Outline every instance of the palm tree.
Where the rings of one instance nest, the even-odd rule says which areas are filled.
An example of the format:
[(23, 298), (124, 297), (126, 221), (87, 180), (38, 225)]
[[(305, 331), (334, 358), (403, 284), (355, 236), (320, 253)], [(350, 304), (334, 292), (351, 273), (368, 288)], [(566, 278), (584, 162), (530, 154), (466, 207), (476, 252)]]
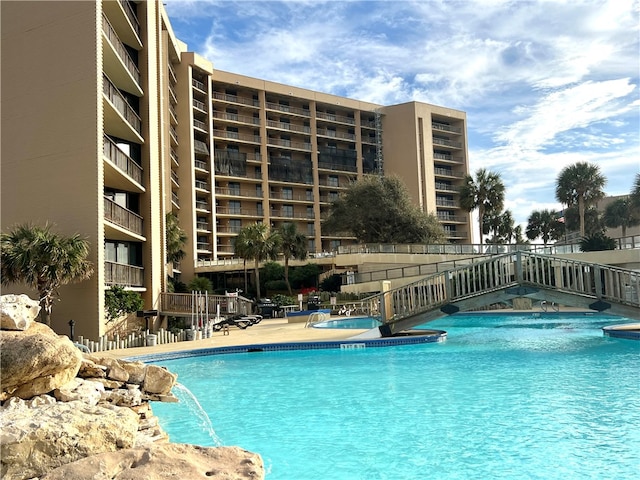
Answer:
[(308, 241), (306, 236), (298, 231), (296, 225), (291, 223), (288, 223), (281, 226), (278, 230), (281, 240), (280, 249), (284, 257), (284, 275), (288, 290), (289, 295), (292, 296), (292, 291), (289, 279), (289, 259), (306, 260), (308, 251), (307, 248)]
[(640, 172), (635, 177), (634, 183), (630, 195), (630, 199), (632, 204), (636, 209), (640, 210)]
[(42, 308), (41, 319), (49, 326), (51, 322), (51, 314), (53, 303), (57, 299), (59, 286), (89, 278), (94, 270), (87, 258), (89, 251), (89, 243), (77, 234), (70, 237), (60, 236), (52, 232), (50, 224), (42, 227), (25, 224), (18, 226), (11, 232), (0, 234), (1, 268), (2, 284), (24, 284), (38, 292)]
[(545, 247), (550, 240), (557, 240), (562, 237), (564, 229), (563, 223), (559, 221), (559, 215), (556, 211), (545, 210), (533, 211), (529, 217), (526, 229), (526, 235), (528, 239), (533, 240), (539, 237), (542, 238)]
[(598, 166), (584, 162), (578, 162), (564, 168), (558, 176), (556, 184), (556, 199), (569, 207), (577, 205), (579, 214), (580, 224), (580, 235), (585, 236), (585, 211), (587, 207), (594, 204), (605, 196), (603, 189), (606, 183), (606, 178), (602, 175)]
[(476, 171), (475, 178), (466, 174), (463, 186), (460, 191), (460, 204), (462, 208), (470, 212), (478, 208), (478, 217), (480, 237), (480, 243), (483, 244), (483, 235), (484, 229), (483, 225), (485, 214), (502, 210), (504, 204), (505, 188), (501, 178), (500, 174), (481, 168)]
[(627, 228), (635, 226), (640, 224), (640, 219), (637, 215), (636, 210), (632, 204), (630, 197), (623, 197), (615, 200), (606, 207), (603, 216), (605, 225), (610, 228), (614, 228), (621, 227), (622, 231), (622, 237), (626, 237)]
[(180, 228), (177, 215), (172, 212), (167, 212), (166, 217), (165, 233), (166, 239), (166, 252), (167, 262), (178, 262), (184, 258), (186, 254), (183, 248), (188, 239), (186, 232)]
[(236, 255), (245, 260), (253, 260), (255, 264), (256, 298), (260, 300), (260, 290), (259, 267), (260, 262), (267, 260), (276, 260), (279, 251), (281, 238), (277, 232), (272, 232), (266, 224), (256, 223), (242, 228), (236, 238), (234, 249)]

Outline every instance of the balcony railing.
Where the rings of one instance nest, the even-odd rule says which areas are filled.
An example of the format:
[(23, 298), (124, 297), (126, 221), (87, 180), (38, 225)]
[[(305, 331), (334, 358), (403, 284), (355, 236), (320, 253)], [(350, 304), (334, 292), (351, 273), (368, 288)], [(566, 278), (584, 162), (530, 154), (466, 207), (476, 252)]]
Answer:
[(140, 38), (140, 26), (136, 14), (133, 10), (133, 8), (128, 1), (124, 0), (119, 0), (119, 2), (122, 6), (124, 11), (136, 33)]
[(242, 228), (242, 226), (218, 226), (216, 229), (216, 233), (223, 233), (236, 234), (240, 232)]
[(109, 137), (104, 136), (103, 149), (103, 153), (106, 158), (135, 181), (142, 186), (142, 168), (119, 148)]
[(270, 217), (284, 218), (307, 219), (314, 219), (316, 215), (312, 212), (304, 212), (302, 213), (285, 210), (270, 210)]
[(195, 203), (197, 209), (205, 211), (210, 211), (210, 207), (208, 203), (207, 202), (197, 201)]
[(173, 161), (174, 163), (175, 161), (176, 166), (179, 166), (179, 163), (177, 153), (176, 154), (175, 150), (171, 149), (170, 152), (170, 156)]
[(113, 28), (104, 14), (102, 18), (103, 22), (103, 31), (113, 46), (117, 54), (138, 85), (139, 87), (141, 79), (139, 69), (129, 54)]
[(335, 138), (344, 139), (352, 141), (355, 141), (356, 135), (351, 133), (341, 132), (335, 131), (337, 130), (325, 129), (319, 128), (316, 133), (321, 136), (325, 136)]
[(436, 204), (437, 206), (454, 207), (456, 206), (456, 203), (452, 200), (437, 198), (436, 199)]
[(459, 216), (451, 215), (441, 212), (437, 212), (437, 217), (440, 222), (451, 222), (466, 223), (467, 219), (465, 217)]
[(178, 208), (179, 206), (179, 199), (176, 193), (174, 192), (172, 192), (171, 196), (172, 200), (172, 204), (173, 202)]
[(340, 163), (328, 162), (324, 162), (318, 161), (318, 168), (327, 170), (336, 171), (357, 172), (357, 165), (347, 165)]
[(311, 129), (309, 126), (290, 124), (292, 123), (280, 122), (271, 120), (267, 120), (267, 125), (269, 128), (273, 128), (302, 133), (307, 134), (311, 134)]
[(193, 99), (193, 106), (198, 109), (206, 112), (206, 104), (203, 102), (199, 100), (195, 99)]
[(141, 119), (135, 111), (129, 104), (124, 97), (106, 75), (103, 75), (103, 93), (109, 100), (116, 109), (126, 120), (136, 132), (141, 133)]
[(450, 169), (436, 167), (435, 169), (434, 167), (434, 174), (438, 176), (446, 176), (458, 178), (463, 178), (464, 174), (463, 173), (454, 171)]
[(143, 267), (124, 264), (113, 262), (105, 261), (105, 284), (110, 285), (116, 285), (134, 287), (140, 287), (144, 286), (144, 271)]
[(311, 143), (296, 142), (291, 140), (270, 138), (267, 144), (280, 146), (295, 149), (310, 151), (313, 149)]
[(209, 167), (207, 163), (200, 160), (194, 160), (194, 164), (195, 168), (202, 170), (209, 171)]
[(222, 187), (216, 187), (215, 189), (216, 195), (224, 196), (245, 197), (262, 198), (262, 194), (254, 189), (253, 190), (241, 189)]
[(443, 139), (439, 138), (435, 137), (437, 138), (433, 138), (433, 144), (446, 146), (454, 148), (462, 148), (462, 146), (461, 142), (455, 142), (447, 139)]
[(215, 137), (228, 139), (245, 141), (255, 143), (261, 143), (261, 138), (259, 135), (241, 134), (237, 132), (220, 130), (213, 130), (213, 136)]
[(176, 172), (172, 170), (171, 173), (171, 178), (174, 183), (179, 187), (179, 180), (178, 176)]
[(435, 189), (437, 190), (453, 192), (457, 192), (459, 191), (459, 187), (453, 186), (448, 184), (444, 184), (436, 181), (435, 185)]
[(307, 117), (310, 117), (310, 110), (292, 106), (279, 104), (272, 102), (266, 102), (266, 108), (268, 109), (286, 113), (291, 113)]
[(213, 92), (213, 99), (231, 103), (235, 103), (255, 107), (259, 107), (260, 105), (259, 101), (256, 99), (245, 97), (240, 97), (236, 95), (232, 95), (219, 92)]
[(192, 85), (202, 91), (206, 92), (205, 84), (202, 82), (194, 78), (192, 78)]
[(207, 127), (206, 123), (196, 119), (193, 120), (194, 124), (194, 127), (206, 132), (208, 130)]
[(195, 188), (208, 191), (209, 189), (207, 182), (199, 180), (195, 180)]
[(141, 216), (119, 205), (107, 197), (104, 197), (104, 206), (105, 214), (104, 212), (105, 219), (130, 231), (141, 236), (143, 235), (143, 220)]
[(260, 217), (264, 216), (264, 212), (256, 209), (241, 208), (231, 207), (216, 207), (216, 214), (221, 215), (228, 215), (249, 216)]
[(340, 115), (332, 114), (324, 112), (317, 112), (316, 115), (317, 118), (320, 119), (349, 124), (351, 125), (355, 125), (355, 119), (353, 118)]
[(454, 127), (449, 125), (436, 122), (432, 122), (432, 128), (435, 130), (445, 131), (447, 132), (458, 133), (458, 134), (462, 133), (462, 129), (458, 127)]
[(223, 112), (216, 111), (212, 114), (215, 119), (225, 120), (230, 121), (249, 124), (254, 125), (260, 125), (260, 118), (244, 115), (240, 115), (235, 113)]
[(210, 231), (210, 227), (209, 223), (203, 222), (197, 222), (196, 227), (197, 230), (204, 231)]

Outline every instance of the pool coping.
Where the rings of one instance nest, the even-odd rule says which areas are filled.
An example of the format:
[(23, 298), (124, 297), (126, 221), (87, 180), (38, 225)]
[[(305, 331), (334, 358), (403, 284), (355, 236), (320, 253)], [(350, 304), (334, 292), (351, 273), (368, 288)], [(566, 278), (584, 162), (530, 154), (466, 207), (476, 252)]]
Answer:
[(447, 336), (447, 332), (442, 330), (428, 330), (429, 333), (424, 333), (409, 332), (400, 336), (369, 339), (352, 339), (321, 341), (307, 341), (272, 343), (263, 343), (207, 348), (170, 352), (157, 353), (126, 357), (126, 361), (141, 361), (147, 363), (151, 362), (203, 356), (230, 354), (268, 352), (302, 350), (324, 350), (329, 349), (352, 350), (367, 348), (375, 348), (443, 342)]
[(640, 324), (620, 324), (616, 325), (613, 325), (602, 327), (603, 334), (607, 337), (628, 339), (640, 341)]

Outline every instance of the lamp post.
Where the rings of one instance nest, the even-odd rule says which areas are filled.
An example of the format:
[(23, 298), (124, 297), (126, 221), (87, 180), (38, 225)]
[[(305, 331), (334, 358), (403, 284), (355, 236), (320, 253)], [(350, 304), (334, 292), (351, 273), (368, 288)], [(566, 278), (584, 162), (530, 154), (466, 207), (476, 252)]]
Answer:
[(74, 341), (75, 329), (75, 321), (71, 319), (68, 323), (70, 327), (70, 338), (72, 342)]

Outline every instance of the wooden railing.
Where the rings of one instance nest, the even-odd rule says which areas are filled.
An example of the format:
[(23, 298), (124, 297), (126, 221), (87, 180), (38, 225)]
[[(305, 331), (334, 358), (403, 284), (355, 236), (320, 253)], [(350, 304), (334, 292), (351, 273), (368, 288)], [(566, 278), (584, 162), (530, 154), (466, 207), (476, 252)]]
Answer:
[(240, 314), (244, 315), (252, 313), (252, 304), (251, 300), (240, 296), (236, 297), (231, 297), (224, 295), (210, 295), (203, 294), (196, 296), (190, 293), (160, 293), (160, 309), (162, 314), (173, 315), (188, 315), (208, 312), (211, 317), (215, 317), (218, 312), (218, 307), (221, 316), (225, 315)]
[(140, 287), (144, 286), (144, 280), (143, 275), (144, 271), (143, 267), (141, 267), (113, 262), (105, 261), (105, 284), (110, 285), (116, 285), (134, 287)]

